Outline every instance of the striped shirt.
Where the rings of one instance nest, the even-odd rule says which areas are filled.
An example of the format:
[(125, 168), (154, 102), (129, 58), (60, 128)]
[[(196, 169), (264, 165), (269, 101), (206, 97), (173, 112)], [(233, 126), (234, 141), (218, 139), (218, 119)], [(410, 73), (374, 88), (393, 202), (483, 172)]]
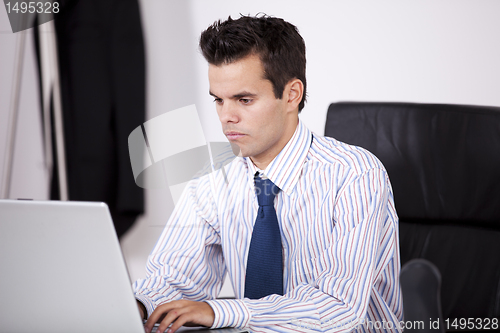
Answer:
[[(292, 138), (263, 172), (280, 190), (274, 201), (281, 232), (284, 262), (284, 295), (272, 295), (256, 300), (244, 298), (246, 262), (258, 205), (254, 189), (254, 175), (257, 170), (249, 158), (238, 157), (224, 167), (224, 173), (220, 170), (190, 181), (175, 208), (148, 260), (147, 277), (134, 282), (135, 297), (143, 303), (149, 316), (156, 306), (172, 300), (184, 299), (205, 301), (211, 305), (215, 314), (214, 327), (245, 327), (253, 332), (303, 332), (307, 331), (342, 332), (398, 332), (403, 317), (402, 300), (399, 282), (400, 260), (399, 255), (398, 218), (394, 207), (392, 189), (385, 169), (376, 157), (364, 149), (314, 134), (300, 121)], [(216, 299), (227, 272), (237, 299)]]

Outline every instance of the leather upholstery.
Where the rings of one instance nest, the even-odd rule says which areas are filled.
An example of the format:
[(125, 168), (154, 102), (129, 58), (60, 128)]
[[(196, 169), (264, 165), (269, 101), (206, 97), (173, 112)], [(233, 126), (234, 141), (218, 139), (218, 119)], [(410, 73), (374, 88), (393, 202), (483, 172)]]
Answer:
[(396, 209), (400, 218), (400, 247), (402, 264), (414, 258), (425, 258), (435, 264), (442, 274), (442, 305), (444, 318), (491, 318), (500, 316), (500, 108), (471, 106), (400, 103), (342, 103), (330, 104), (324, 134), (344, 142), (366, 148), (377, 156), (387, 169), (394, 191)]

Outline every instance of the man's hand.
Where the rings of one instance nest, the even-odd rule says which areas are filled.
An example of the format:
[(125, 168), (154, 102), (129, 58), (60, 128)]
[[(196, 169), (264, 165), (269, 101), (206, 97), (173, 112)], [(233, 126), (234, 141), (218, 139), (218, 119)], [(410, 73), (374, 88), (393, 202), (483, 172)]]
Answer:
[(146, 314), (147, 312), (144, 305), (139, 301), (137, 299), (137, 303), (139, 308), (140, 315), (142, 320), (146, 319)]
[(200, 326), (212, 327), (215, 317), (215, 315), (209, 303), (184, 300), (180, 300), (167, 303), (157, 307), (148, 319), (145, 325), (146, 332), (150, 333), (155, 323), (159, 322), (160, 324), (157, 330), (158, 333), (162, 333), (172, 324), (171, 328), (166, 332), (173, 333), (183, 325), (188, 326)]

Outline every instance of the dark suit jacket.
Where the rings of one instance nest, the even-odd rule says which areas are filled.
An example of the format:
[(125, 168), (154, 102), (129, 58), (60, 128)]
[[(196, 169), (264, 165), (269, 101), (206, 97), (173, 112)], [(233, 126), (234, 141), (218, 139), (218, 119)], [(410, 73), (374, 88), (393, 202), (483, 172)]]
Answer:
[[(144, 202), (143, 191), (135, 185), (128, 153), (128, 136), (132, 130), (143, 123), (145, 118), (145, 67), (144, 46), (139, 8), (137, 0), (64, 0), (59, 2), (61, 10), (55, 17), (58, 45), (68, 177), (69, 196), (70, 200), (94, 201), (104, 201), (109, 205), (118, 235), (121, 236), (133, 223), (137, 216), (144, 212)], [(58, 198), (57, 177), (53, 177), (52, 198)]]

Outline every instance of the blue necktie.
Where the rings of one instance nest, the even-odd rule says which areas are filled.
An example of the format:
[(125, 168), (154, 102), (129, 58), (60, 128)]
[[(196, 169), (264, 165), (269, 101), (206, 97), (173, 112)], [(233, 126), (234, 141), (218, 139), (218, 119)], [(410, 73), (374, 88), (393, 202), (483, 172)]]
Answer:
[(252, 299), (258, 299), (271, 294), (276, 294), (283, 295), (283, 265), (281, 236), (274, 204), (275, 195), (279, 192), (279, 188), (268, 179), (262, 179), (256, 175), (255, 180), (255, 188), (259, 205), (257, 217), (253, 231), (248, 255), (245, 285), (245, 297)]

